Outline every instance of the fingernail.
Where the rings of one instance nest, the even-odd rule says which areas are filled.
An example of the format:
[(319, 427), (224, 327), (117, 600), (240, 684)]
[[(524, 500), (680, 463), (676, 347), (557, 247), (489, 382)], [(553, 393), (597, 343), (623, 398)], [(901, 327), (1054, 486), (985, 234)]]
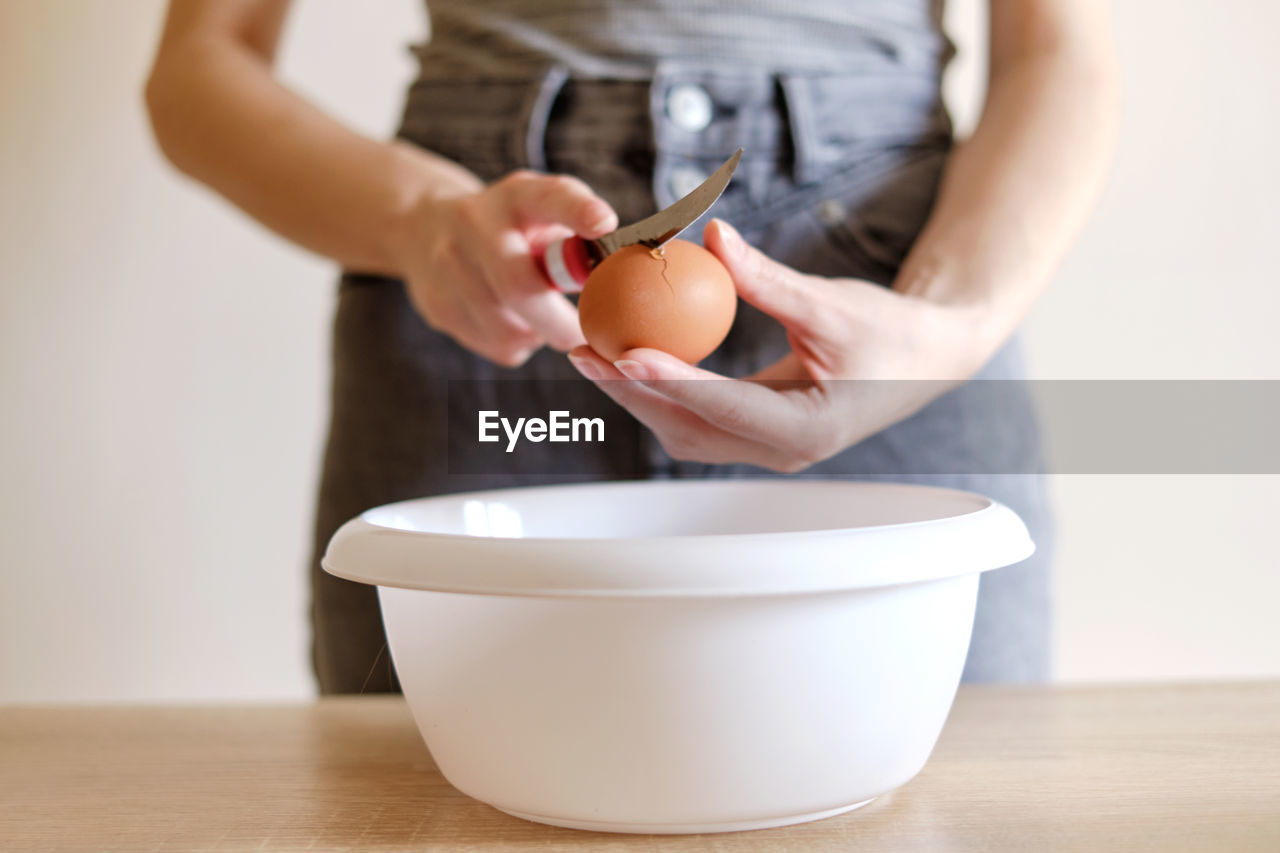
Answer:
[(625, 376), (630, 379), (637, 381), (644, 381), (652, 378), (651, 372), (649, 368), (643, 364), (634, 360), (624, 359), (613, 362), (614, 367)]
[(612, 230), (614, 223), (614, 217), (612, 212), (600, 205), (592, 205), (589, 210), (588, 215), (595, 214), (589, 227), (590, 231), (603, 231)]
[(718, 227), (720, 231), (721, 237), (727, 248), (735, 251), (742, 245), (742, 239), (738, 232), (728, 223), (722, 219), (717, 219)]
[(601, 379), (602, 375), (601, 371), (593, 363), (577, 357), (572, 356), (568, 356), (568, 359), (578, 372), (587, 379), (593, 381)]

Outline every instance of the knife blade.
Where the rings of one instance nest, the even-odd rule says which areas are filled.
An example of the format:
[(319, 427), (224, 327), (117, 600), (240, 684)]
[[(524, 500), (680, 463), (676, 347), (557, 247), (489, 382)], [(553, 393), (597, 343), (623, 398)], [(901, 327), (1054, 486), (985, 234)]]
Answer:
[(643, 245), (651, 249), (659, 248), (682, 232), (712, 207), (726, 188), (744, 151), (740, 147), (732, 156), (696, 188), (663, 210), (593, 240), (572, 237), (549, 244), (541, 259), (544, 273), (553, 286), (567, 293), (579, 292), (591, 270), (606, 257), (619, 249), (632, 245)]

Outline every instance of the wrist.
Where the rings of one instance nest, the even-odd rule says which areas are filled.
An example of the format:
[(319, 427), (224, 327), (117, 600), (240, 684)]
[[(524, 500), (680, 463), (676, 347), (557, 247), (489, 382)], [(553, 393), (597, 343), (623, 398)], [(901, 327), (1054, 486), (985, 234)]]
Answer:
[(995, 287), (991, 281), (973, 278), (936, 258), (912, 256), (903, 266), (893, 284), (893, 290), (906, 298), (920, 300), (935, 310), (941, 326), (942, 339), (947, 341), (945, 356), (967, 375), (974, 373), (999, 349), (1014, 331), (1028, 307), (1017, 304), (1011, 298), (1017, 291)]
[(439, 209), (458, 198), (481, 192), (485, 185), (477, 176), (458, 164), (404, 142), (394, 141), (388, 144), (388, 155), (391, 161), (392, 200), (389, 206), (387, 220), (380, 232), (383, 253), (391, 273), (403, 278), (407, 271), (407, 259), (422, 242), (427, 225)]

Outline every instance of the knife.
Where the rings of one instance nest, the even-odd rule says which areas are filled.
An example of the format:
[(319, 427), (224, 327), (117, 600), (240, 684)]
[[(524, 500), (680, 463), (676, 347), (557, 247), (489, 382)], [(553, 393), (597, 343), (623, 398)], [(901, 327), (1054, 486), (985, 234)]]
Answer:
[(575, 236), (556, 241), (548, 245), (541, 259), (544, 273), (553, 286), (566, 293), (579, 293), (591, 270), (606, 257), (624, 247), (638, 244), (656, 250), (675, 237), (710, 209), (726, 188), (744, 150), (740, 148), (700, 185), (675, 203), (648, 217), (598, 238), (590, 240)]

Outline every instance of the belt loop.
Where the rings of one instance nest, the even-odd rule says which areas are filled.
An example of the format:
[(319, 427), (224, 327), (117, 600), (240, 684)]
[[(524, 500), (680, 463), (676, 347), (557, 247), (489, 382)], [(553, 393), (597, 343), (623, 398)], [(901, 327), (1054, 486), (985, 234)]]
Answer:
[(520, 119), (516, 126), (520, 131), (513, 140), (515, 161), (525, 167), (538, 171), (547, 171), (547, 163), (545, 145), (546, 133), (552, 106), (570, 76), (566, 66), (556, 64), (548, 67), (523, 100)]
[(793, 177), (797, 184), (807, 184), (817, 179), (818, 168), (821, 158), (817, 149), (820, 145), (815, 109), (812, 81), (809, 77), (798, 73), (780, 72), (777, 77), (783, 93), (793, 150)]

